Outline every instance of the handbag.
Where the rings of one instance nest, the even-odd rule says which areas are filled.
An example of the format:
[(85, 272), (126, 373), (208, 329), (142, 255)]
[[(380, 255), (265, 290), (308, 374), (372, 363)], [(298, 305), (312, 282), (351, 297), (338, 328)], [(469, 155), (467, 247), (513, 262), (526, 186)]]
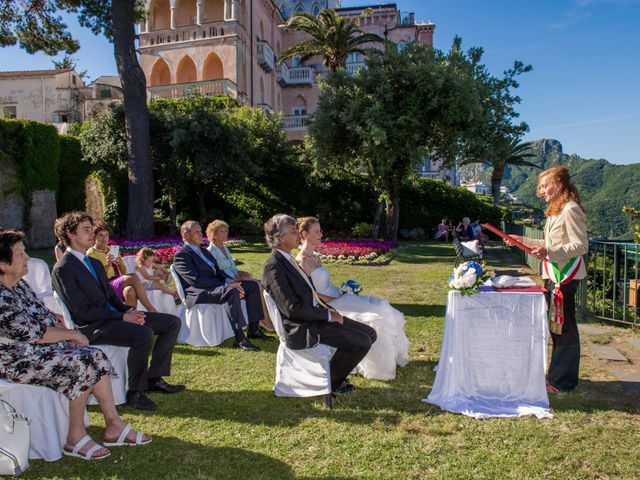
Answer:
[(26, 470), (29, 466), (28, 460), (30, 447), (30, 423), (27, 418), (17, 413), (13, 406), (0, 398), (0, 475), (19, 475)]

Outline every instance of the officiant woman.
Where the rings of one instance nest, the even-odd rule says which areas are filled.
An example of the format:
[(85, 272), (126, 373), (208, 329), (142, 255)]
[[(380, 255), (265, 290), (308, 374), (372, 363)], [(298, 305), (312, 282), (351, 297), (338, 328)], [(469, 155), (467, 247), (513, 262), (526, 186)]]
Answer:
[(545, 286), (549, 292), (548, 303), (551, 312), (549, 324), (552, 338), (553, 347), (551, 359), (547, 375), (547, 392), (554, 393), (574, 390), (577, 385), (579, 376), (580, 346), (575, 309), (575, 296), (580, 280), (586, 277), (586, 266), (583, 257), (588, 251), (588, 242), (585, 209), (576, 187), (571, 181), (568, 169), (563, 166), (555, 166), (540, 173), (538, 180), (538, 196), (547, 201), (544, 241), (525, 237), (514, 237), (533, 249), (533, 254), (544, 263), (542, 276), (545, 280)]

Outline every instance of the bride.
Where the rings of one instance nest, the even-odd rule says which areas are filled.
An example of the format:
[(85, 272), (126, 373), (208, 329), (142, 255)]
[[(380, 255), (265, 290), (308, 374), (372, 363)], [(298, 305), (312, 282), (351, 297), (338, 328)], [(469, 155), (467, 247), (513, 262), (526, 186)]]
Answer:
[(331, 283), (329, 271), (322, 266), (320, 260), (314, 253), (315, 248), (321, 245), (322, 235), (319, 220), (313, 217), (298, 218), (297, 227), (303, 239), (300, 251), (296, 259), (306, 273), (310, 276), (319, 295), (342, 315), (370, 326), (376, 330), (377, 340), (367, 355), (357, 367), (357, 372), (368, 379), (391, 380), (396, 376), (396, 365), (403, 366), (408, 363), (409, 342), (404, 332), (405, 316), (384, 300), (375, 297), (341, 293), (339, 288)]

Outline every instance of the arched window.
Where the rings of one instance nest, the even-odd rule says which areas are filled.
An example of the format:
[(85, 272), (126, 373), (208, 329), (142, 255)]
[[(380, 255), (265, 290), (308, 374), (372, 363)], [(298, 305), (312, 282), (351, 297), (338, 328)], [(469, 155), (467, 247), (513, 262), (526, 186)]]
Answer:
[(169, 0), (153, 0), (150, 7), (149, 11), (151, 18), (150, 27), (152, 31), (166, 29), (170, 28), (170, 5)]
[(304, 97), (299, 94), (294, 101), (292, 111), (292, 115), (297, 116), (302, 116), (307, 115), (307, 103)]
[(401, 42), (398, 42), (397, 47), (398, 52), (402, 52), (406, 47), (407, 46), (407, 42), (403, 40), (399, 41)]
[(157, 60), (152, 69), (150, 81), (150, 86), (162, 85), (166, 85), (171, 84), (171, 77), (169, 68), (167, 64), (163, 59)]
[(296, 7), (294, 11), (294, 13), (304, 13), (304, 8), (302, 4), (300, 2)]
[(215, 22), (224, 20), (224, 0), (204, 0), (202, 16), (202, 22), (204, 23)]
[(175, 16), (176, 14), (176, 26), (186, 26), (196, 24), (197, 18), (196, 4), (196, 0), (177, 0), (176, 3)]
[(287, 10), (285, 6), (284, 5), (280, 7), (280, 12), (282, 17), (285, 21), (288, 20), (289, 15)]
[(188, 83), (197, 81), (197, 72), (195, 64), (191, 58), (187, 54), (180, 62), (177, 69), (176, 77), (177, 83)]
[(209, 54), (204, 63), (202, 80), (215, 80), (224, 78), (224, 71), (222, 61), (216, 53), (213, 52)]
[(262, 20), (261, 19), (259, 26), (259, 30), (260, 40), (265, 40), (266, 38), (265, 39), (264, 25)]
[(315, 17), (316, 16), (320, 13), (320, 8), (318, 4), (316, 3), (315, 3), (312, 8), (312, 13)]

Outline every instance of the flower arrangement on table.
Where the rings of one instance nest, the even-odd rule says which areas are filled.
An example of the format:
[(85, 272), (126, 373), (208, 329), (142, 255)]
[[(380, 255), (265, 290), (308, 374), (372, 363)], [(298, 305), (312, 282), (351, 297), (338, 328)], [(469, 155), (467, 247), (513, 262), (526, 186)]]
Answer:
[[(176, 252), (180, 249), (183, 244), (182, 238), (178, 236), (166, 236), (137, 240), (130, 240), (119, 238), (111, 238), (110, 245), (120, 245), (120, 251), (122, 256), (129, 256), (136, 255), (139, 250), (144, 247), (151, 248), (158, 257), (163, 265), (170, 265)], [(242, 239), (232, 238), (225, 242), (226, 246), (231, 248), (245, 246), (247, 245), (247, 241)], [(203, 238), (202, 246), (206, 247), (210, 244), (207, 239)]]
[(341, 294), (353, 294), (357, 295), (362, 292), (363, 288), (359, 283), (352, 279), (349, 279), (341, 285), (340, 290)]
[(474, 261), (468, 261), (461, 264), (453, 270), (449, 277), (448, 282), (449, 288), (460, 291), (461, 295), (468, 295), (470, 296), (477, 292), (479, 288), (487, 280), (488, 276), (484, 265)]
[(338, 240), (334, 241), (326, 241), (317, 249), (316, 254), (323, 263), (335, 263), (365, 265), (383, 265), (389, 263), (394, 256), (398, 253), (398, 242), (392, 241), (360, 240)]

